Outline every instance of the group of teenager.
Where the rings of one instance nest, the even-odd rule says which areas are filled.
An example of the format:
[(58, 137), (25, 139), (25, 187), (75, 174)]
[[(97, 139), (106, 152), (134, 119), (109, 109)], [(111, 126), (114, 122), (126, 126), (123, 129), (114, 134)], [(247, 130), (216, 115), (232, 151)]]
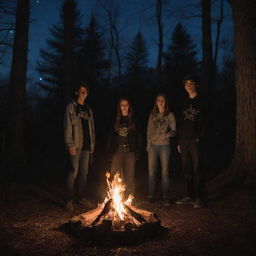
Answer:
[[(199, 208), (203, 206), (203, 192), (204, 188), (203, 171), (201, 167), (200, 146), (202, 140), (205, 134), (206, 122), (206, 103), (204, 99), (198, 92), (198, 84), (195, 77), (190, 75), (185, 77), (182, 83), (186, 93), (180, 109), (176, 115), (170, 111), (167, 96), (164, 94), (158, 94), (155, 98), (155, 102), (148, 119), (147, 130), (148, 176), (148, 201), (153, 204), (156, 200), (156, 193), (158, 162), (160, 161), (162, 184), (162, 194), (163, 204), (166, 206), (170, 205), (170, 181), (169, 176), (171, 151), (170, 140), (175, 136), (177, 143), (177, 149), (180, 154), (183, 172), (186, 182), (186, 196), (180, 200), (176, 201), (176, 204), (191, 204), (195, 208)], [(70, 166), (67, 179), (67, 194), (66, 210), (73, 210), (74, 204), (74, 191), (75, 183), (78, 183), (79, 203), (86, 205), (90, 205), (85, 193), (90, 154), (93, 154), (95, 143), (95, 133), (93, 113), (89, 106), (85, 102), (89, 92), (89, 88), (87, 84), (80, 84), (75, 91), (76, 96), (76, 100), (67, 105), (64, 117), (64, 131), (66, 148), (67, 148), (70, 160)], [(108, 153), (111, 157), (111, 175), (121, 171), (128, 193), (135, 193), (135, 170), (136, 160), (138, 159), (141, 146), (141, 136), (140, 125), (134, 114), (132, 105), (128, 98), (122, 98), (118, 101), (117, 108), (117, 113), (109, 132), (107, 149)]]

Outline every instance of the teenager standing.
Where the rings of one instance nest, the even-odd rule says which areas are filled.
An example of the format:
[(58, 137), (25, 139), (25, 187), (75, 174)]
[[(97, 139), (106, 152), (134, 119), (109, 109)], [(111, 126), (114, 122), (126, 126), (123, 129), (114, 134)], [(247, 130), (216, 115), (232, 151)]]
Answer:
[(65, 144), (68, 151), (70, 163), (70, 167), (68, 176), (67, 181), (67, 201), (66, 206), (67, 210), (73, 210), (74, 194), (74, 188), (76, 180), (78, 184), (79, 199), (79, 203), (83, 204), (87, 206), (91, 206), (91, 203), (85, 199), (85, 192), (88, 170), (90, 154), (92, 154), (94, 150), (95, 141), (95, 137), (94, 120), (92, 111), (89, 106), (85, 102), (87, 97), (89, 93), (89, 87), (85, 84), (80, 84), (75, 91), (76, 99), (75, 101), (68, 104), (66, 110), (64, 117), (64, 130)]
[(131, 103), (127, 98), (121, 98), (117, 105), (117, 110), (116, 117), (114, 123), (111, 128), (109, 135), (108, 144), (108, 152), (111, 156), (112, 160), (111, 169), (111, 174), (113, 175), (117, 172), (122, 172), (126, 186), (127, 193), (135, 193), (135, 168), (136, 160), (139, 156), (140, 146), (140, 140), (139, 125), (137, 120), (135, 119)]
[(158, 159), (160, 159), (161, 166), (162, 180), (162, 194), (165, 206), (169, 205), (169, 173), (170, 151), (170, 138), (175, 136), (176, 130), (176, 123), (174, 115), (169, 109), (167, 98), (165, 94), (158, 94), (155, 100), (155, 103), (148, 120), (147, 133), (147, 140), (148, 162), (148, 177), (149, 193), (148, 195), (150, 203), (155, 201), (156, 180), (156, 176), (158, 167)]
[(193, 204), (193, 208), (198, 208), (202, 207), (203, 203), (203, 189), (204, 185), (203, 176), (203, 171), (201, 167), (201, 160), (200, 145), (203, 139), (205, 134), (206, 124), (206, 102), (204, 98), (198, 93), (198, 86), (197, 79), (192, 76), (186, 76), (183, 81), (183, 85), (187, 94), (182, 105), (179, 118), (178, 127), (178, 151), (181, 153), (182, 167), (185, 178), (187, 187), (186, 197), (176, 202), (178, 204)]

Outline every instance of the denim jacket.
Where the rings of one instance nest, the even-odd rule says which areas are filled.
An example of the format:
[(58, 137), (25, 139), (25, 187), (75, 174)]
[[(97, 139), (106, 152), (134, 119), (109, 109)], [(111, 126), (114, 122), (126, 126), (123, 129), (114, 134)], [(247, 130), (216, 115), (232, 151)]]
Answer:
[[(83, 129), (81, 119), (76, 110), (77, 108), (77, 104), (76, 102), (72, 102), (67, 105), (66, 110), (64, 117), (64, 132), (65, 144), (67, 148), (73, 147), (74, 145), (77, 149), (81, 149), (83, 145)], [(91, 109), (89, 108), (89, 114), (88, 122), (90, 137), (91, 144), (90, 147), (90, 153), (93, 153), (95, 145), (95, 131), (93, 114)]]

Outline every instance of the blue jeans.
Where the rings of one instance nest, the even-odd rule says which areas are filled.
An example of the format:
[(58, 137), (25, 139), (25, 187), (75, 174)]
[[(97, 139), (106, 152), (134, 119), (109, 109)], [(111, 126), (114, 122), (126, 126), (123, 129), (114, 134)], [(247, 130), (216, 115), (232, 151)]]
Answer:
[(67, 180), (67, 194), (68, 200), (72, 200), (74, 196), (74, 190), (75, 182), (79, 183), (78, 184), (78, 189), (79, 197), (82, 198), (85, 196), (85, 191), (87, 179), (89, 162), (89, 158), (90, 154), (88, 150), (85, 151), (80, 149), (76, 149), (76, 155), (70, 155), (70, 168)]
[(148, 152), (148, 164), (149, 174), (148, 178), (149, 192), (149, 197), (153, 197), (155, 196), (156, 184), (156, 177), (158, 166), (158, 157), (159, 157), (161, 165), (162, 177), (162, 195), (164, 199), (168, 199), (169, 197), (169, 172), (170, 152), (170, 145), (151, 145), (151, 146)]

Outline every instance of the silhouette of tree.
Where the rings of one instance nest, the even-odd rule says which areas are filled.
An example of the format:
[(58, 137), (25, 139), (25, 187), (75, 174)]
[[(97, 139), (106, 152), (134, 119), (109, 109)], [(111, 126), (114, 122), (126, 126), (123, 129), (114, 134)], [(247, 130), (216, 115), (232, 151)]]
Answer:
[(129, 48), (129, 50), (126, 56), (127, 64), (127, 70), (129, 75), (134, 77), (138, 77), (140, 73), (146, 70), (148, 62), (148, 53), (145, 40), (143, 39), (142, 34), (138, 32), (135, 37), (133, 42), (132, 43)]
[(182, 80), (185, 76), (189, 74), (198, 74), (198, 65), (196, 57), (197, 52), (196, 51), (196, 46), (189, 35), (184, 28), (181, 23), (178, 23), (175, 28), (173, 32), (171, 37), (171, 41), (166, 54), (165, 55), (165, 60), (164, 69), (168, 84), (167, 86), (170, 97), (172, 103), (177, 104), (178, 99), (177, 95), (183, 96)]
[(84, 32), (81, 26), (80, 19), (81, 18), (76, 1), (72, 0), (65, 0), (61, 9), (60, 21), (58, 24), (54, 24), (49, 30), (52, 38), (47, 40), (47, 49), (40, 49), (41, 60), (37, 64), (37, 69), (42, 79), (39, 85), (50, 92), (52, 92), (63, 98), (65, 102), (69, 101), (72, 96), (73, 89), (77, 81), (77, 60), (82, 48)]
[(211, 182), (209, 186), (209, 192), (213, 192), (220, 191), (220, 188), (225, 188), (225, 185), (230, 183), (243, 183), (255, 186), (256, 182), (256, 129), (255, 131), (256, 123), (255, 113), (256, 105), (256, 97), (255, 93), (256, 83), (256, 57), (256, 32), (255, 28), (256, 22), (255, 16), (256, 2), (252, 0), (229, 0), (233, 13), (234, 28), (236, 67), (236, 76), (235, 80), (236, 96), (236, 129), (235, 150), (233, 159), (229, 168)]
[(104, 79), (106, 75), (106, 71), (109, 67), (109, 63), (105, 56), (105, 47), (103, 39), (103, 35), (100, 33), (100, 29), (95, 18), (92, 17), (89, 24), (87, 28), (86, 27), (85, 40), (81, 52), (80, 56), (78, 59), (78, 67), (80, 80), (86, 81), (90, 84), (92, 88), (98, 85), (100, 80)]
[(6, 147), (7, 159), (12, 163), (23, 164), (25, 161), (25, 123), (24, 125), (25, 117), (26, 89), (27, 58), (28, 52), (28, 44), (29, 24), (30, 2), (29, 0), (19, 0), (17, 3), (16, 15), (15, 34), (14, 40), (12, 61), (10, 81), (9, 95), (8, 104), (8, 118), (6, 140)]
[(208, 94), (212, 89), (213, 80), (214, 76), (213, 75), (214, 67), (213, 60), (212, 45), (211, 24), (211, 0), (201, 0), (202, 20), (202, 54), (203, 56), (201, 68), (201, 83), (204, 90), (205, 94)]

